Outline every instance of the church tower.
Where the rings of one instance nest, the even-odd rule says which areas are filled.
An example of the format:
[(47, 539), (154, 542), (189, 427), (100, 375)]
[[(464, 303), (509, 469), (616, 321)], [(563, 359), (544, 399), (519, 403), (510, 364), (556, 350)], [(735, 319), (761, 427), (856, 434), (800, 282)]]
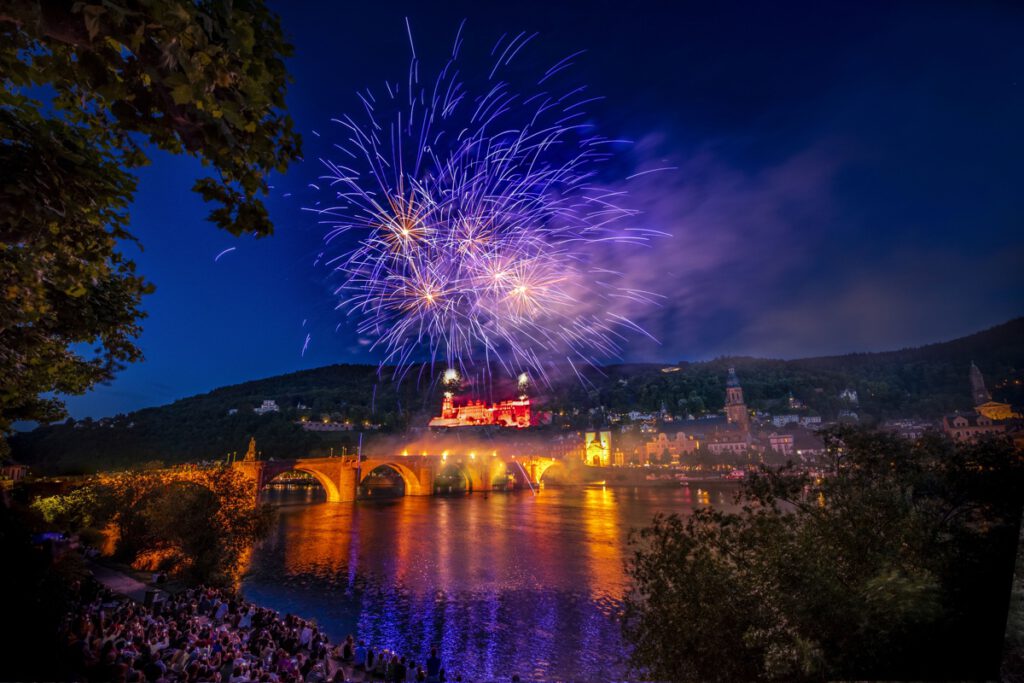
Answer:
[(746, 431), (749, 429), (749, 415), (745, 405), (742, 390), (734, 368), (729, 368), (729, 372), (726, 384), (726, 397), (725, 406), (728, 422), (739, 426), (741, 430)]
[(983, 377), (979, 369), (972, 360), (970, 371), (970, 381), (973, 401), (975, 406), (979, 406), (992, 401), (991, 396), (985, 385)]

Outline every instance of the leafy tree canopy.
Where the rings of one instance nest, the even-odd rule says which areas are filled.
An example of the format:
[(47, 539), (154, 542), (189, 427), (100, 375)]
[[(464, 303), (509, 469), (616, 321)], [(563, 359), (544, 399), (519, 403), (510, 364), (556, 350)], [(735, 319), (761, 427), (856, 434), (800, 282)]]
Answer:
[(1008, 441), (994, 440), (958, 445), (937, 435), (913, 443), (889, 434), (845, 428), (830, 431), (831, 471), (820, 481), (783, 470), (758, 476), (744, 486), (742, 512), (726, 513), (708, 507), (685, 519), (675, 515), (656, 518), (653, 525), (641, 531), (629, 570), (635, 586), (626, 599), (624, 634), (633, 645), (632, 664), (655, 680), (671, 680), (990, 679), (998, 674), (1021, 508), (1024, 466)]
[(260, 0), (125, 0), (121, 2), (66, 0), (1, 0), (0, 9), (0, 275), (0, 436), (18, 419), (55, 420), (63, 414), (63, 404), (51, 394), (80, 393), (141, 356), (134, 340), (139, 331), (141, 297), (153, 289), (118, 250), (118, 241), (130, 240), (128, 210), (136, 185), (129, 170), (147, 162), (141, 144), (199, 158), (214, 173), (198, 180), (192, 188), (213, 205), (209, 220), (233, 234), (269, 235), (273, 228), (261, 197), (266, 193), (268, 173), (284, 170), (299, 154), (300, 141), (283, 109), (288, 78), (283, 59), (292, 53), (276, 18)]
[(139, 568), (167, 570), (191, 582), (227, 584), (237, 578), (247, 551), (270, 530), (274, 512), (269, 506), (256, 504), (255, 483), (230, 466), (178, 471), (136, 471), (107, 475), (68, 494), (37, 499), (32, 506), (48, 523), (66, 531), (81, 533), (87, 530), (106, 529), (113, 532), (114, 557)]

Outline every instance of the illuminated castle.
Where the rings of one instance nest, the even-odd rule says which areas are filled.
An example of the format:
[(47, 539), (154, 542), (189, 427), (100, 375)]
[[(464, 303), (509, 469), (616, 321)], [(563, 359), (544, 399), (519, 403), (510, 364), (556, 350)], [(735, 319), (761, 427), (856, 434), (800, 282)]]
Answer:
[(493, 426), (523, 428), (531, 427), (532, 422), (531, 403), (527, 397), (490, 404), (482, 401), (470, 401), (462, 405), (456, 405), (451, 392), (446, 392), (443, 399), (441, 415), (430, 420), (429, 427)]

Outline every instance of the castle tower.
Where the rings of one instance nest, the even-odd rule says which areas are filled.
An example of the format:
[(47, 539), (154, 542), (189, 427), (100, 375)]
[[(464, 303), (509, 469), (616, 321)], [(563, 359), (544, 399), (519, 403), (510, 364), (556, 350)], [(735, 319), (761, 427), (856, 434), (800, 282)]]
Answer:
[(453, 398), (453, 393), (447, 390), (443, 395), (441, 415), (442, 418), (451, 419), (456, 417), (457, 415), (454, 405)]
[(745, 405), (742, 390), (734, 368), (730, 367), (726, 385), (726, 396), (725, 407), (727, 418), (729, 423), (738, 425), (743, 431), (749, 430), (749, 415)]
[(983, 377), (979, 369), (972, 360), (970, 371), (970, 381), (973, 401), (975, 406), (979, 406), (992, 401), (991, 396), (985, 385)]

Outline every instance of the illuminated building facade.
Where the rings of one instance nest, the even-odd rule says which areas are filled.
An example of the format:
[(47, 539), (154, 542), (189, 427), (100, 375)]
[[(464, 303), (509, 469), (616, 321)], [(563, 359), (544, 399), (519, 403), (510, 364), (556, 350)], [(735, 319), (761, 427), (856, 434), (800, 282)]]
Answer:
[[(655, 439), (644, 444), (646, 457), (648, 462), (660, 462), (664, 464), (671, 462), (681, 462), (685, 454), (695, 453), (701, 444), (694, 436), (686, 434), (682, 431), (678, 431), (672, 439), (665, 433), (659, 433)], [(664, 456), (667, 452), (669, 457), (667, 463)]]
[(446, 392), (443, 399), (441, 415), (430, 419), (429, 427), (498, 426), (516, 428), (526, 428), (534, 425), (530, 399), (525, 397), (491, 404), (480, 401), (469, 401), (461, 405), (457, 404), (451, 392)]
[(612, 460), (611, 435), (610, 431), (589, 431), (585, 433), (585, 464), (597, 467), (605, 467), (615, 464)]

